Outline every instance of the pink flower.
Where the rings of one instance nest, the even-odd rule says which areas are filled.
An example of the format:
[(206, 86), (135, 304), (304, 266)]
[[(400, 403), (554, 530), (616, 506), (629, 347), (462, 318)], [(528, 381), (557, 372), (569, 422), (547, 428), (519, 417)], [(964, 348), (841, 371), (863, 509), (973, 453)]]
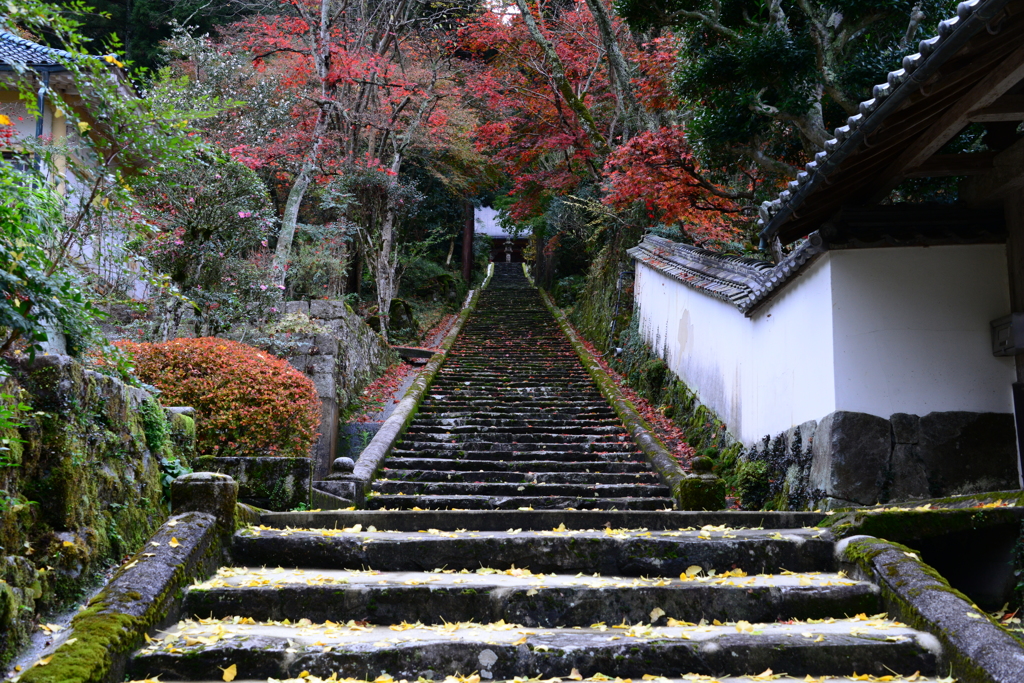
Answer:
[(267, 289), (267, 285), (260, 285), (260, 287), (261, 291), (265, 291)]
[(252, 213), (249, 211), (239, 211), (237, 215), (241, 218), (247, 218), (251, 217)]

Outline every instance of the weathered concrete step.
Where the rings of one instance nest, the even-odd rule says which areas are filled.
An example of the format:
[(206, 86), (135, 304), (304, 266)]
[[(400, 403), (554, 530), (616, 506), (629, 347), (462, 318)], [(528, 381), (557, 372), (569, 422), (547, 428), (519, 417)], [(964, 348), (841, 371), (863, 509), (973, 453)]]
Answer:
[(461, 419), (465, 418), (498, 419), (509, 419), (521, 416), (534, 416), (538, 419), (562, 420), (567, 419), (618, 419), (615, 413), (607, 404), (594, 406), (590, 411), (581, 411), (565, 409), (561, 410), (554, 409), (539, 411), (518, 412), (508, 407), (499, 405), (491, 408), (469, 409), (450, 409), (442, 404), (422, 405), (417, 414), (436, 419), (440, 415), (447, 416), (440, 419)]
[(626, 485), (616, 484), (601, 484), (594, 481), (583, 483), (523, 483), (499, 482), (469, 483), (450, 481), (435, 482), (379, 480), (373, 481), (373, 490), (382, 495), (395, 495), (399, 494), (425, 496), (472, 495), (485, 496), (538, 497), (603, 498), (638, 498), (667, 497), (671, 494), (668, 488), (657, 482), (639, 482)]
[(619, 454), (626, 453), (639, 454), (638, 448), (632, 442), (616, 441), (573, 442), (563, 443), (551, 441), (532, 442), (528, 441), (460, 441), (457, 437), (446, 441), (402, 440), (397, 444), (401, 450), (414, 451), (424, 453), (431, 452), (456, 454), (460, 452), (468, 453), (473, 452), (485, 457), (485, 453), (497, 453), (514, 455), (518, 453), (542, 453), (546, 451), (553, 453), (595, 454), (608, 453)]
[(670, 619), (692, 622), (707, 620), (765, 622), (798, 619), (825, 619), (838, 615), (873, 614), (882, 610), (880, 592), (875, 585), (836, 574), (741, 575), (738, 570), (724, 576), (700, 573), (686, 580), (542, 574), (516, 569), (501, 571), (486, 568), (466, 573), (436, 572), (317, 571), (224, 567), (211, 579), (188, 590), (182, 613), (217, 618), (244, 615), (258, 620), (367, 621), (378, 624), (463, 622), (504, 620), (527, 626), (546, 627), (588, 626), (596, 622), (667, 625)]
[(623, 510), (668, 511), (674, 507), (673, 499), (660, 497), (642, 498), (579, 498), (563, 496), (531, 497), (523, 496), (513, 497), (447, 494), (443, 495), (376, 495), (367, 500), (367, 507), (374, 509), (392, 510), (477, 510), (481, 511), (526, 509), (549, 510)]
[(429, 571), (437, 567), (474, 570), (482, 566), (505, 570), (515, 566), (543, 573), (598, 573), (610, 575), (677, 577), (693, 564), (707, 569), (723, 570), (738, 567), (750, 573), (778, 573), (782, 571), (832, 571), (834, 566), (832, 537), (818, 529), (714, 529), (666, 531), (587, 530), (547, 531), (448, 531), (436, 533), (375, 531), (359, 526), (335, 529), (281, 529), (248, 527), (235, 534), (232, 545), (234, 562), (247, 566), (298, 566), (308, 568), (376, 569), (382, 571)]
[[(411, 470), (456, 472), (461, 471), (530, 473), (555, 472), (562, 473), (589, 472), (598, 473), (621, 473), (628, 476), (638, 473), (647, 473), (651, 470), (646, 462), (634, 461), (618, 461), (590, 460), (580, 461), (536, 460), (468, 460), (469, 453), (457, 459), (417, 457), (418, 453), (414, 451), (402, 451), (400, 456), (396, 449), (386, 462), (387, 468), (400, 471), (404, 469)], [(539, 452), (538, 457), (544, 457), (545, 453)]]
[(444, 418), (436, 417), (416, 416), (415, 423), (418, 428), (449, 428), (456, 427), (489, 428), (514, 427), (529, 423), (531, 427), (541, 429), (566, 425), (573, 425), (579, 428), (606, 427), (617, 427), (622, 430), (621, 424), (612, 418), (594, 419), (571, 417), (560, 418), (507, 416), (498, 418), (494, 417), (485, 418), (468, 416), (461, 416)]
[(550, 421), (543, 425), (536, 425), (527, 420), (520, 420), (515, 423), (491, 426), (474, 424), (464, 425), (437, 426), (424, 424), (417, 420), (407, 429), (406, 434), (420, 434), (436, 438), (442, 438), (447, 435), (456, 434), (486, 435), (503, 434), (515, 435), (526, 434), (535, 436), (546, 435), (558, 436), (581, 435), (589, 436), (602, 435), (626, 436), (626, 432), (621, 425), (577, 425), (568, 420), (562, 423)]
[(386, 672), (397, 679), (438, 678), (474, 670), (490, 678), (565, 676), (575, 668), (580, 674), (638, 678), (644, 675), (675, 675), (684, 670), (706, 675), (726, 671), (738, 674), (760, 674), (769, 668), (796, 676), (858, 673), (877, 675), (934, 674), (940, 649), (935, 637), (891, 622), (843, 620), (825, 624), (726, 624), (721, 626), (558, 629), (535, 630), (504, 624), (454, 624), (435, 626), (402, 625), (401, 630), (371, 625), (239, 624), (211, 620), (207, 623), (185, 622), (139, 652), (129, 663), (128, 674), (133, 677), (160, 677), (164, 680), (215, 679), (222, 670), (233, 664), (239, 676), (289, 678), (305, 671), (324, 678), (334, 672), (347, 678)]
[(442, 466), (438, 469), (423, 467), (411, 469), (394, 469), (395, 461), (388, 460), (391, 468), (386, 469), (383, 479), (395, 481), (472, 483), (497, 482), (520, 484), (575, 484), (588, 483), (611, 484), (660, 484), (657, 475), (650, 471), (629, 473), (588, 472), (582, 471), (570, 472), (557, 470), (552, 472), (518, 471), (492, 471), (470, 470), (453, 471), (444, 468), (443, 464), (451, 461), (436, 461)]
[[(762, 683), (767, 680), (777, 683), (807, 683), (807, 677), (796, 678), (785, 675), (773, 675), (769, 679), (760, 674), (745, 676), (703, 676), (699, 674), (687, 673), (685, 678), (659, 677), (643, 679), (652, 683), (692, 683), (703, 680), (707, 683)], [(822, 677), (810, 676), (815, 683), (862, 683), (865, 679), (855, 672), (850, 676), (834, 676)], [(935, 678), (927, 676), (920, 676), (913, 678), (913, 683), (950, 683), (948, 678)], [(608, 678), (599, 672), (594, 676), (582, 680), (595, 683), (607, 683)], [(302, 683), (333, 683), (325, 679), (306, 677), (301, 679)], [(551, 683), (563, 683), (577, 680), (566, 676), (550, 678)], [(432, 680), (423, 678), (416, 682), (400, 679), (393, 682), (395, 683), (436, 683)], [(234, 683), (268, 683), (268, 679), (254, 680), (242, 680), (236, 679)], [(490, 681), (487, 683), (522, 683), (521, 678), (509, 681)], [(221, 683), (222, 679), (199, 681), (193, 683)], [(363, 681), (363, 683), (378, 683), (375, 681)], [(281, 683), (294, 683), (291, 681), (284, 681)], [(900, 679), (891, 679), (897, 683)]]
[[(826, 517), (822, 514), (809, 512), (741, 511), (668, 511), (664, 512), (626, 511), (492, 511), (487, 513), (455, 511), (374, 511), (366, 510), (348, 511), (338, 510), (318, 512), (264, 512), (261, 518), (262, 525), (273, 528), (348, 528), (359, 524), (363, 528), (374, 527), (380, 529), (416, 532), (426, 529), (449, 531), (469, 529), (477, 531), (505, 531), (510, 528), (532, 531), (549, 531), (563, 527), (570, 530), (635, 529), (676, 532), (710, 527), (709, 535), (713, 537), (721, 535), (715, 528), (765, 528), (780, 531), (802, 528), (813, 536), (823, 530), (810, 528)], [(832, 538), (825, 532), (821, 538)]]

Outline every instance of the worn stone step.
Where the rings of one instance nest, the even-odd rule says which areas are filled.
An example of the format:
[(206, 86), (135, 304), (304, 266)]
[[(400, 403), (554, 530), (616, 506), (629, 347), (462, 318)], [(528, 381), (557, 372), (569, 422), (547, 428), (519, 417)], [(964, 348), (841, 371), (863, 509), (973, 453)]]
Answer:
[[(568, 472), (560, 470), (551, 472), (517, 471), (493, 471), (471, 470), (455, 471), (444, 469), (433, 469), (422, 466), (414, 469), (394, 469), (395, 461), (391, 461), (392, 468), (386, 470), (382, 479), (394, 481), (464, 483), (502, 482), (520, 484), (537, 483), (541, 484), (580, 483), (615, 484), (660, 484), (657, 476), (652, 472), (647, 471), (630, 473), (580, 472)], [(448, 461), (437, 461), (442, 464)]]
[[(639, 529), (652, 532), (708, 529), (707, 535), (714, 537), (721, 535), (719, 528), (769, 528), (785, 534), (787, 529), (801, 529), (812, 536), (823, 532), (812, 527), (826, 517), (822, 513), (780, 511), (591, 511), (579, 510), (491, 511), (484, 514), (473, 511), (417, 511), (333, 510), (314, 512), (309, 511), (265, 512), (261, 517), (263, 527), (284, 529), (293, 528), (347, 529), (359, 524), (362, 530), (372, 526), (378, 529), (415, 532), (425, 529), (452, 531), (470, 529), (478, 531), (505, 531), (511, 528), (532, 531), (552, 531), (563, 528), (573, 531), (613, 529)], [(827, 532), (821, 538), (832, 538)]]
[(441, 437), (451, 434), (485, 434), (489, 436), (496, 434), (518, 435), (522, 434), (567, 436), (572, 435), (612, 435), (626, 437), (626, 431), (619, 425), (579, 425), (567, 420), (563, 423), (548, 421), (546, 425), (534, 424), (527, 420), (521, 420), (511, 424), (493, 425), (472, 424), (468, 425), (444, 425), (438, 426), (416, 423), (407, 430), (406, 435), (419, 434)]
[(578, 510), (625, 510), (630, 509), (652, 511), (672, 510), (674, 504), (672, 499), (658, 497), (580, 498), (565, 496), (532, 497), (522, 496), (512, 497), (446, 494), (442, 495), (375, 495), (367, 500), (367, 507), (374, 509), (393, 510), (513, 510), (522, 509), (553, 510), (557, 509)]
[(305, 671), (324, 678), (332, 674), (362, 678), (384, 672), (398, 679), (437, 678), (475, 671), (488, 678), (565, 676), (575, 668), (584, 678), (599, 673), (608, 676), (638, 679), (645, 675), (677, 675), (684, 670), (702, 674), (759, 674), (769, 668), (792, 675), (844, 675), (852, 671), (875, 675), (934, 673), (941, 650), (934, 636), (886, 620), (841, 620), (818, 624), (727, 624), (713, 626), (553, 629), (518, 627), (507, 624), (460, 623), (437, 626), (390, 626), (258, 623), (246, 624), (210, 620), (206, 623), (185, 621), (143, 649), (129, 662), (128, 674), (133, 677), (159, 677), (164, 680), (214, 679), (231, 664), (239, 676), (288, 678)]
[(453, 441), (468, 443), (483, 441), (491, 443), (514, 443), (537, 444), (545, 443), (562, 444), (588, 444), (603, 443), (632, 444), (623, 429), (583, 430), (573, 430), (569, 428), (564, 432), (555, 433), (544, 430), (525, 429), (521, 430), (478, 430), (452, 430), (444, 432), (425, 430), (410, 427), (403, 438), (405, 441), (421, 443), (449, 443)]
[(834, 571), (833, 544), (831, 536), (819, 529), (732, 529), (725, 527), (670, 531), (616, 530), (538, 530), (411, 532), (370, 530), (361, 526), (335, 529), (283, 529), (247, 527), (234, 535), (231, 554), (236, 563), (246, 566), (294, 566), (335, 569), (359, 569), (368, 568), (393, 571), (429, 571), (437, 567), (474, 570), (482, 566), (498, 569), (517, 567), (545, 573), (599, 573), (608, 575), (677, 577), (693, 565), (721, 570), (739, 567), (750, 573), (778, 573), (782, 571)]
[(394, 572), (223, 567), (213, 578), (188, 590), (182, 612), (188, 616), (223, 618), (241, 614), (258, 620), (367, 621), (383, 625), (418, 621), (427, 624), (473, 621), (506, 621), (536, 627), (588, 626), (596, 622), (667, 625), (670, 619), (695, 623), (704, 620), (767, 622), (797, 619), (825, 619), (838, 615), (875, 614), (882, 610), (879, 588), (872, 584), (829, 573), (737, 576), (738, 570), (726, 575), (698, 573), (684, 581), (677, 578), (648, 578), (539, 574), (519, 569), (501, 571), (485, 568), (469, 572)]
[[(651, 683), (692, 683), (703, 680), (707, 683), (762, 683), (767, 680), (777, 683), (807, 683), (807, 677), (793, 677), (786, 675), (772, 675), (770, 679), (761, 674), (753, 674), (749, 676), (710, 676), (690, 673), (682, 674), (684, 678), (656, 677), (645, 679)], [(811, 676), (815, 683), (862, 683), (866, 680), (854, 671), (850, 676), (833, 676), (823, 677)], [(914, 683), (949, 683), (949, 678), (937, 678), (926, 676), (918, 676), (912, 679)], [(279, 683), (330, 683), (325, 679), (314, 679), (309, 676), (301, 679), (283, 681)], [(594, 683), (607, 683), (607, 677), (599, 672), (594, 676), (582, 680)], [(566, 675), (554, 677), (544, 680), (553, 683), (563, 683), (577, 680)], [(414, 682), (399, 678), (393, 683), (436, 683), (432, 680), (424, 678)], [(268, 679), (254, 680), (242, 680), (236, 679), (234, 683), (268, 683)], [(521, 679), (508, 681), (489, 681), (489, 683), (523, 683)], [(198, 681), (193, 683), (221, 683), (222, 679), (204, 681)], [(375, 681), (365, 681), (362, 683), (378, 683)], [(900, 679), (891, 679), (898, 683)]]
[(422, 416), (428, 419), (447, 418), (458, 419), (467, 417), (489, 419), (503, 419), (516, 418), (520, 416), (534, 416), (538, 419), (564, 420), (569, 419), (592, 419), (596, 418), (614, 420), (618, 419), (613, 410), (607, 405), (595, 405), (590, 411), (572, 411), (555, 409), (540, 411), (519, 412), (500, 405), (487, 408), (471, 409), (458, 409), (442, 404), (433, 404), (429, 405), (421, 405), (417, 413), (417, 420)]
[(609, 453), (619, 454), (624, 453), (638, 454), (639, 450), (632, 442), (616, 441), (568, 442), (564, 443), (549, 441), (535, 442), (521, 441), (475, 441), (452, 439), (446, 441), (401, 440), (398, 444), (398, 450), (425, 453), (431, 452), (456, 454), (460, 452), (468, 453), (473, 452), (485, 457), (487, 453), (502, 454), (499, 458), (518, 453), (535, 453), (547, 451), (554, 453), (596, 454)]
[[(514, 461), (506, 460), (471, 460), (468, 453), (457, 459), (418, 457), (419, 453), (415, 451), (403, 451), (399, 453), (396, 448), (395, 454), (388, 459), (388, 467), (384, 470), (397, 471), (405, 470), (442, 471), (454, 472), (459, 471), (534, 473), (560, 472), (569, 473), (583, 472), (602, 473), (621, 473), (631, 476), (636, 473), (653, 474), (645, 461), (615, 460), (584, 460), (580, 461), (527, 459), (522, 459), (523, 453), (519, 454), (520, 458)], [(547, 452), (541, 452), (533, 455), (545, 457)]]
[(472, 495), (490, 496), (537, 497), (608, 498), (637, 498), (668, 497), (669, 489), (658, 482), (640, 482), (628, 484), (604, 484), (591, 482), (577, 483), (522, 483), (500, 482), (469, 483), (449, 481), (435, 482), (401, 481), (378, 479), (373, 484), (373, 490), (382, 495), (394, 495), (399, 494), (425, 496)]
[(554, 419), (545, 416), (532, 418), (528, 417), (510, 416), (502, 418), (456, 417), (432, 419), (425, 417), (418, 417), (415, 421), (416, 428), (452, 428), (461, 427), (484, 428), (518, 427), (527, 422), (531, 428), (542, 429), (572, 425), (578, 428), (609, 427), (622, 428), (618, 421), (611, 418), (599, 419), (589, 419), (581, 417)]

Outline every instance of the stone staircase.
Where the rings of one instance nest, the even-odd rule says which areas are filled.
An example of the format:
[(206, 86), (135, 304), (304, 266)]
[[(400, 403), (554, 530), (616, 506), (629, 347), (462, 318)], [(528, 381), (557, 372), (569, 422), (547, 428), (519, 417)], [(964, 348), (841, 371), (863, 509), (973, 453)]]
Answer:
[(817, 513), (672, 512), (670, 498), (596, 389), (534, 290), (514, 267), (498, 264), (496, 275), (397, 450), (388, 458), (386, 477), (377, 482), (367, 510), (262, 514), (260, 525), (238, 529), (231, 538), (230, 563), (183, 595), (182, 622), (153, 636), (128, 662), (127, 675), (138, 681), (360, 680), (471, 683), (486, 681), (670, 681), (853, 680), (900, 675), (923, 682), (947, 662), (937, 638), (886, 618), (881, 588), (840, 573), (830, 532), (815, 527)]
[(523, 275), (521, 264), (497, 263), (490, 286), (481, 293), (479, 305), (461, 333), (407, 431), (386, 460), (383, 477), (375, 481), (366, 506), (373, 509), (567, 509), (661, 510), (674, 506), (668, 488), (663, 486), (594, 384), (538, 294)]
[[(577, 511), (553, 512), (362, 511), (264, 514), (262, 525), (235, 532), (232, 563), (184, 595), (184, 620), (152, 640), (128, 662), (129, 678), (168, 681), (262, 680), (352, 678), (382, 683), (404, 679), (476, 683), (480, 680), (751, 680), (822, 680), (868, 680), (858, 676), (937, 676), (941, 648), (934, 637), (885, 618), (879, 588), (836, 571), (833, 540), (825, 530), (798, 526), (817, 518), (808, 514)], [(747, 528), (761, 521), (780, 528)]]

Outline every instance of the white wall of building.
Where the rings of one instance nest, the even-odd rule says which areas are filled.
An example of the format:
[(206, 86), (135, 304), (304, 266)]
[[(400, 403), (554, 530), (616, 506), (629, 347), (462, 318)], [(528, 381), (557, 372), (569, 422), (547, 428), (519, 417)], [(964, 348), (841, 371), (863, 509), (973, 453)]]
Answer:
[(840, 409), (859, 411), (887, 417), (896, 411), (923, 414), (938, 410), (1011, 412), (1010, 385), (1013, 380), (1012, 361), (991, 356), (988, 321), (1009, 311), (1004, 249), (997, 245), (877, 249), (828, 252), (749, 319), (732, 305), (709, 296), (638, 262), (635, 290), (643, 337), (722, 420), (736, 437), (747, 444)]
[(836, 373), (836, 408), (870, 413), (886, 417), (897, 411), (921, 415), (934, 411), (1012, 412), (1011, 384), (1016, 379), (1012, 358), (992, 356), (989, 321), (1010, 313), (1006, 259), (1004, 245), (971, 245), (850, 250), (832, 252), (832, 286)]
[(818, 418), (834, 410), (834, 400), (829, 261), (820, 258), (801, 278), (800, 286), (785, 290), (771, 308), (749, 319), (729, 303), (711, 297), (638, 262), (635, 288), (637, 304), (641, 313), (641, 331), (646, 341), (658, 350), (671, 369), (698, 393), (700, 401), (714, 411), (745, 444), (780, 430), (775, 425), (791, 425)]

